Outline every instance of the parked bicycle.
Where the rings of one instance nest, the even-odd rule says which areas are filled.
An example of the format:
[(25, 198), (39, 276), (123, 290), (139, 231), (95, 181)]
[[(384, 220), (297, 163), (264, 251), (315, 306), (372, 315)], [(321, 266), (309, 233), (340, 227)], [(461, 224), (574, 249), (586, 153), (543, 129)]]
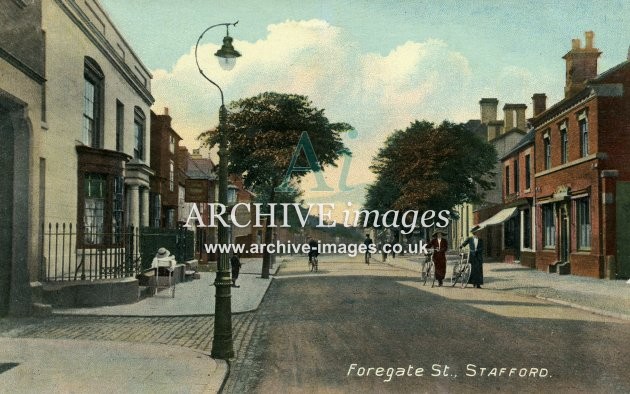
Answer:
[(469, 261), (470, 253), (469, 251), (460, 251), (459, 255), (460, 257), (459, 261), (455, 264), (452, 271), (451, 280), (451, 285), (454, 287), (458, 282), (461, 283), (461, 287), (464, 288), (466, 287), (469, 281), (471, 272), (471, 265)]
[(428, 249), (428, 253), (426, 254), (426, 258), (423, 266), (422, 273), (423, 285), (426, 285), (427, 281), (431, 280), (431, 287), (434, 287), (435, 281), (436, 280), (435, 273), (435, 264), (433, 258), (435, 251), (434, 249)]

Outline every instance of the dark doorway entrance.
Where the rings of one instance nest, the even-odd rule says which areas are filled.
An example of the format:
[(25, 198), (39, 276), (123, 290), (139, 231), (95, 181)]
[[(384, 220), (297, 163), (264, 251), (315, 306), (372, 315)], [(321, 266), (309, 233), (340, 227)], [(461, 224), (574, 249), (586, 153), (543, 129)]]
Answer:
[(3, 257), (0, 261), (0, 316), (4, 316), (8, 314), (9, 310), (11, 283), (11, 275), (13, 255), (13, 228), (14, 178), (15, 174), (14, 167), (14, 150), (15, 142), (14, 138), (15, 134), (13, 127), (11, 109), (0, 97), (0, 166), (3, 170), (3, 179), (0, 183), (0, 250)]
[(30, 192), (29, 186), (30, 176), (30, 148), (31, 125), (26, 115), (27, 107), (24, 102), (0, 90), (0, 166), (3, 170), (3, 177), (0, 183), (0, 257), (0, 313), (0, 317), (9, 314), (19, 316), (28, 315), (32, 311), (28, 262), (31, 255), (30, 247), (31, 243)]

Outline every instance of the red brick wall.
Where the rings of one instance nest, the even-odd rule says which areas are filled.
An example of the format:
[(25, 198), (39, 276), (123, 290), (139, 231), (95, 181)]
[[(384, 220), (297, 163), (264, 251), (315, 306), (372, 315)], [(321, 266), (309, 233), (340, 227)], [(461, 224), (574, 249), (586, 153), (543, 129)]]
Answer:
[(592, 277), (599, 278), (603, 277), (603, 264), (600, 264), (600, 261), (603, 262), (599, 255), (594, 255), (586, 253), (572, 253), (570, 258), (571, 264), (571, 274), (575, 275)]
[(536, 174), (546, 170), (544, 166), (545, 161), (544, 146), (544, 134), (549, 132), (551, 143), (551, 168), (561, 165), (561, 155), (560, 124), (566, 121), (567, 125), (568, 147), (568, 162), (581, 158), (580, 145), (580, 132), (578, 122), (578, 115), (586, 110), (588, 114), (589, 130), (589, 154), (597, 152), (599, 148), (598, 143), (598, 106), (597, 99), (592, 99), (565, 113), (538, 127), (535, 138), (536, 149), (535, 168)]
[[(178, 193), (179, 173), (177, 165), (178, 142), (180, 138), (170, 126), (171, 122), (171, 117), (167, 115), (157, 115), (151, 112), (151, 167), (155, 172), (152, 184), (152, 191), (162, 194), (162, 205), (174, 207), (178, 206)], [(174, 186), (173, 191), (169, 191), (169, 182), (170, 162), (173, 161), (174, 167)], [(174, 153), (171, 153), (169, 147), (169, 136), (175, 137), (175, 148)]]
[[(502, 182), (503, 198), (503, 202), (506, 203), (517, 198), (528, 198), (534, 196), (535, 188), (535, 179), (533, 146), (529, 145), (518, 152), (516, 152), (503, 160)], [(526, 162), (525, 158), (528, 154), (530, 158), (530, 187), (526, 189)], [(518, 158), (518, 175), (519, 189), (516, 193), (516, 180), (514, 174), (514, 168)], [(509, 178), (510, 182), (509, 188), (506, 187), (506, 177), (505, 175), (507, 166), (509, 166), (510, 176)], [(510, 191), (509, 195), (506, 195), (506, 189)]]
[[(544, 145), (543, 134), (548, 131), (551, 138), (552, 150), (551, 154), (552, 168), (561, 165), (561, 149), (559, 123), (566, 121), (569, 144), (569, 162), (580, 159), (580, 140), (578, 115), (586, 109), (589, 123), (589, 154), (598, 153), (598, 158), (581, 164), (567, 167), (536, 178), (536, 197), (539, 202), (553, 195), (559, 185), (571, 187), (570, 195), (588, 193), (591, 198), (591, 228), (593, 236), (590, 251), (576, 251), (577, 218), (575, 208), (571, 203), (570, 253), (571, 269), (572, 274), (596, 277), (604, 277), (604, 272), (606, 256), (614, 256), (616, 252), (616, 208), (615, 201), (617, 181), (630, 181), (630, 65), (626, 64), (600, 78), (597, 83), (610, 84), (608, 90), (616, 84), (623, 84), (623, 97), (594, 97), (537, 127), (535, 139), (536, 152), (535, 165), (537, 174), (544, 171)], [(539, 205), (536, 210), (536, 238), (537, 244), (536, 267), (543, 270), (558, 260), (558, 250), (542, 250), (542, 224), (541, 209)], [(606, 176), (602, 177), (603, 170), (607, 170)]]

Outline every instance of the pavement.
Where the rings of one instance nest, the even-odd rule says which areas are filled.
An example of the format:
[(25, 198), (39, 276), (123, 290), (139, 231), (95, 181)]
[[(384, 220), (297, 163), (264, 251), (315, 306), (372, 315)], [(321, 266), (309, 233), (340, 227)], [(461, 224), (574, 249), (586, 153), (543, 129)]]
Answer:
[[(176, 346), (122, 342), (29, 338), (0, 338), (0, 393), (96, 392), (175, 393), (218, 392), (229, 373), (226, 361), (212, 359), (206, 352)], [(484, 263), (484, 289), (471, 291), (496, 291), (509, 293), (506, 297), (520, 295), (539, 298), (531, 304), (540, 303), (542, 299), (589, 311), (595, 314), (630, 320), (630, 284), (620, 280), (614, 281), (544, 273), (515, 264), (501, 263)], [(214, 314), (214, 273), (202, 273), (201, 279), (178, 284), (174, 299), (168, 291), (129, 305), (93, 308), (61, 309), (53, 310), (56, 315), (131, 316), (142, 317), (169, 316), (201, 316)], [(256, 310), (270, 286), (272, 279), (260, 279), (262, 259), (244, 259), (238, 282), (239, 288), (232, 288), (232, 312), (236, 314)], [(387, 260), (386, 264), (371, 264), (360, 272), (369, 275), (396, 275), (391, 267), (420, 273), (422, 257), (411, 256)], [(326, 275), (325, 263), (319, 273), (310, 273), (303, 257), (279, 257), (272, 271), (272, 278), (284, 261), (283, 278), (307, 275)], [(357, 275), (356, 267), (345, 271), (340, 266), (335, 275)], [(336, 256), (322, 256), (321, 261), (335, 264)], [(450, 255), (446, 283), (450, 280), (450, 266), (457, 257)], [(380, 256), (373, 260), (380, 263)]]
[[(208, 353), (183, 347), (155, 344), (106, 341), (0, 337), (0, 393), (218, 393), (228, 374), (229, 365), (226, 361), (212, 359)], [(214, 315), (214, 273), (202, 273), (200, 279), (178, 284), (173, 298), (168, 290), (134, 304), (94, 308), (54, 309), (53, 314), (59, 315), (147, 317), (166, 316), (195, 316)], [(232, 313), (240, 313), (257, 310), (272, 280), (260, 278), (262, 259), (242, 259), (243, 264), (237, 284), (241, 287), (232, 288)], [(284, 259), (279, 258), (270, 273), (275, 274)]]
[(227, 365), (225, 361), (211, 359), (209, 354), (181, 347), (118, 342), (70, 340), (55, 340), (28, 338), (0, 338), (0, 393), (162, 393), (215, 393), (219, 391), (227, 371)]
[[(132, 304), (85, 308), (74, 308), (54, 309), (53, 314), (70, 315), (118, 316), (197, 316), (214, 315), (215, 301), (214, 272), (200, 272), (201, 278), (187, 282), (179, 283), (175, 286), (175, 296), (173, 297), (170, 289), (164, 289), (153, 296)], [(231, 287), (232, 307), (232, 313), (242, 313), (256, 310), (260, 304), (272, 280), (260, 278), (262, 266), (262, 258), (241, 258), (242, 267), (237, 282), (238, 288)], [(270, 271), (271, 276), (275, 275), (281, 264), (282, 259), (278, 257), (278, 261)]]
[[(551, 274), (522, 266), (517, 263), (487, 262), (483, 264), (484, 274), (484, 289), (497, 291), (533, 297), (587, 311), (596, 314), (630, 321), (630, 281), (618, 280), (599, 279), (569, 275)], [(423, 256), (413, 256), (409, 257), (387, 258), (386, 264), (395, 267), (420, 273)], [(449, 285), (452, 266), (458, 257), (451, 253), (448, 257), (447, 272), (444, 285)], [(381, 261), (380, 255), (376, 260)]]

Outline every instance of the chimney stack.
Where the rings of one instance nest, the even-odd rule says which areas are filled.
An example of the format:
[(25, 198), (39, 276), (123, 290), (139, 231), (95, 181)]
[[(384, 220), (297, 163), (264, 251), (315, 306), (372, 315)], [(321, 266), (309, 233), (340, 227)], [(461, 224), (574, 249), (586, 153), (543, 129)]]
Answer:
[(537, 93), (532, 96), (533, 107), (533, 116), (535, 117), (537, 116), (546, 110), (546, 101), (547, 97), (546, 94), (542, 93)]
[(565, 98), (571, 97), (583, 89), (589, 81), (597, 76), (597, 61), (601, 53), (598, 49), (593, 47), (594, 32), (588, 30), (585, 34), (586, 45), (582, 49), (580, 39), (572, 39), (572, 49), (563, 58), (566, 62), (566, 73)]
[(481, 116), (481, 123), (486, 124), (486, 125), (493, 121), (497, 120), (498, 99), (494, 98), (482, 98), (479, 102), (480, 106)]
[(526, 131), (526, 121), (525, 112), (528, 107), (524, 104), (505, 104), (503, 108), (504, 112), (504, 132), (510, 131), (515, 128), (521, 130)]
[(164, 115), (169, 116), (169, 109), (168, 107), (164, 107)]
[(526, 112), (527, 106), (524, 104), (517, 104), (515, 107), (516, 122), (516, 126), (519, 130), (526, 131), (527, 129)]
[(200, 159), (202, 158), (201, 151), (199, 148), (196, 148), (192, 150), (192, 154), (189, 156), (193, 159)]
[(507, 131), (512, 130), (515, 126), (516, 128), (516, 118), (511, 104), (505, 104), (503, 108), (504, 116), (504, 132)]

